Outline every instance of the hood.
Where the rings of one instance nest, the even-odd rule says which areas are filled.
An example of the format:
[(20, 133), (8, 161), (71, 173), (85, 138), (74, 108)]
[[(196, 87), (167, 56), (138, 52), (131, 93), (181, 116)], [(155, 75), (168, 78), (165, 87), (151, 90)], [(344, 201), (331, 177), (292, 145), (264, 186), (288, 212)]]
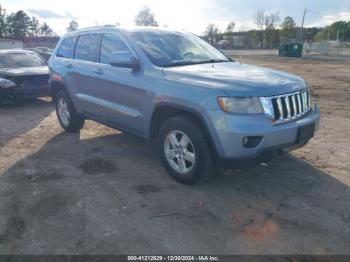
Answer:
[(39, 67), (32, 67), (16, 68), (12, 68), (0, 69), (0, 76), (21, 76), (38, 75), (42, 75), (49, 74), (49, 71), (48, 66), (43, 66)]
[(305, 81), (300, 77), (287, 73), (267, 68), (233, 62), (226, 63), (203, 64), (165, 68), (164, 73), (168, 78), (174, 81), (182, 82), (185, 84), (201, 86), (209, 88), (217, 88), (227, 93), (228, 96), (270, 96), (294, 92), (305, 88)]

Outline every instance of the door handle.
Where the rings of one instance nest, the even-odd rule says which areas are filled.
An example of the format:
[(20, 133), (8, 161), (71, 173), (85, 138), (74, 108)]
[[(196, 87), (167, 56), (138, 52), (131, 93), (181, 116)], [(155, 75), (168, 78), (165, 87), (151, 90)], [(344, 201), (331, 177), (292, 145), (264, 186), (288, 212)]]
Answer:
[(104, 71), (101, 69), (95, 69), (94, 72), (95, 73), (99, 75), (104, 74)]
[(66, 64), (65, 67), (68, 68), (72, 68), (74, 66), (71, 64)]

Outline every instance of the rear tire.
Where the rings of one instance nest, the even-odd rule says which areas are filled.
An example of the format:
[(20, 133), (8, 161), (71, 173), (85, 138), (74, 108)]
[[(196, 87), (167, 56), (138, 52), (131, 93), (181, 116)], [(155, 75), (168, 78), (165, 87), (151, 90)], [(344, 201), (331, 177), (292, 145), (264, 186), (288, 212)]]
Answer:
[(188, 185), (193, 185), (210, 177), (214, 170), (214, 163), (211, 150), (204, 133), (194, 118), (187, 116), (180, 116), (167, 119), (161, 126), (158, 138), (158, 150), (160, 154), (161, 160), (165, 168), (172, 178), (181, 183)]
[(78, 132), (83, 128), (85, 121), (82, 117), (78, 115), (75, 109), (71, 100), (65, 90), (59, 90), (54, 97), (55, 104), (57, 117), (62, 128), (69, 132)]

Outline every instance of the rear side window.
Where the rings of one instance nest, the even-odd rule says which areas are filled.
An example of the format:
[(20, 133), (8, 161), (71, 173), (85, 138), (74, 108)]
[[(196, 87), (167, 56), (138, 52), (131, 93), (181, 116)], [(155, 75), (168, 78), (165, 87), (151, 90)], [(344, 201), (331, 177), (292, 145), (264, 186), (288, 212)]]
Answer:
[(73, 58), (75, 42), (76, 42), (76, 37), (69, 37), (65, 39), (64, 39), (57, 53), (57, 57), (68, 58)]
[(74, 58), (78, 60), (88, 61), (93, 62), (98, 62), (99, 60), (100, 45), (101, 35), (99, 34), (91, 34), (87, 35), (80, 35), (76, 46)]
[(100, 62), (104, 64), (109, 64), (111, 55), (113, 52), (128, 51), (129, 51), (128, 47), (120, 37), (114, 34), (104, 34), (102, 41), (101, 47)]

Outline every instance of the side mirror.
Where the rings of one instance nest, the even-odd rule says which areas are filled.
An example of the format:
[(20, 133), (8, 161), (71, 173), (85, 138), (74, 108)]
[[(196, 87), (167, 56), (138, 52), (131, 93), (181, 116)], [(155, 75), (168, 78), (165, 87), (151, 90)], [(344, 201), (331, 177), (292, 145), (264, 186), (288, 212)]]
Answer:
[(110, 60), (110, 64), (113, 66), (117, 67), (128, 68), (134, 70), (138, 70), (140, 67), (139, 63), (136, 59), (130, 52), (126, 51), (121, 51), (119, 52), (113, 52), (111, 55)]

